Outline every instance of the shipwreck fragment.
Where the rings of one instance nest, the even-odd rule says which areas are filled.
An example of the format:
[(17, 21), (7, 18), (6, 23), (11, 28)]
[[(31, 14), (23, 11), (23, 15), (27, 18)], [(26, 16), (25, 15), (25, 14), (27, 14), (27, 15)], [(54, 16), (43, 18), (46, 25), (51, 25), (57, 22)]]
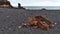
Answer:
[(56, 22), (55, 24), (51, 22), (47, 19), (42, 16), (37, 16), (33, 17), (28, 17), (29, 23), (30, 24), (24, 24), (22, 25), (26, 27), (27, 26), (32, 27), (39, 28), (43, 30), (47, 31), (55, 26)]
[(42, 24), (44, 25), (48, 25), (50, 29), (51, 28), (55, 26), (55, 24), (51, 22), (47, 19), (42, 16), (37, 16), (35, 17), (37, 20), (38, 21)]

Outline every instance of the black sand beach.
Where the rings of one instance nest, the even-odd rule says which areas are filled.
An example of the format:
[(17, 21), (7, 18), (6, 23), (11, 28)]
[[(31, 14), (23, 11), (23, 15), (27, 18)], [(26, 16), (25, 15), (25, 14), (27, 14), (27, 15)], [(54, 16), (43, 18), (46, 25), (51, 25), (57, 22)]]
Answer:
[[(16, 9), (10, 9), (4, 8), (0, 8), (0, 34), (60, 34), (60, 10), (30, 10)], [(51, 22), (56, 23), (58, 24), (48, 32), (40, 29), (33, 29), (29, 30), (29, 28), (18, 28), (18, 26), (22, 23), (28, 23), (28, 17), (31, 17), (39, 15), (40, 16), (41, 15), (50, 20)]]

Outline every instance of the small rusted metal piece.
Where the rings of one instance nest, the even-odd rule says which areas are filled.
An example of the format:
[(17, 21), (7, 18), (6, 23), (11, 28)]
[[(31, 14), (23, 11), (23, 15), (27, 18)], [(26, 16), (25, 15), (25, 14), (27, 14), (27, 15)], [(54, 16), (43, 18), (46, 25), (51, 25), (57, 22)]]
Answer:
[(22, 26), (23, 27), (27, 27), (27, 24), (26, 23), (22, 23), (21, 27)]

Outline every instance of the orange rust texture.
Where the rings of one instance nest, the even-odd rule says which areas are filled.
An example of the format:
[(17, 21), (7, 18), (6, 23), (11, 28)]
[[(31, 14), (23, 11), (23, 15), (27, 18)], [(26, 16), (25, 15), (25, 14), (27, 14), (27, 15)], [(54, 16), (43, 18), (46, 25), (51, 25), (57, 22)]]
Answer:
[(55, 25), (54, 24), (45, 18), (41, 16), (35, 16), (34, 18), (30, 17), (27, 19), (29, 19), (29, 23), (31, 27), (36, 26), (38, 27), (36, 28), (39, 28), (43, 30), (46, 30), (47, 32), (48, 29), (54, 27), (51, 25)]

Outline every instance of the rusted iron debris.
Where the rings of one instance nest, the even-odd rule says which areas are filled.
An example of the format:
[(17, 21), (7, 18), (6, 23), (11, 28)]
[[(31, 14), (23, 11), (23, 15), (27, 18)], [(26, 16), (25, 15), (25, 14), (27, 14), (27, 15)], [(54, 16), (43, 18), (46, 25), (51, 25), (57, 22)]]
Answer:
[(47, 31), (53, 27), (55, 26), (55, 24), (51, 22), (47, 19), (42, 16), (34, 16), (36, 17), (31, 18), (33, 17), (28, 17), (29, 23), (29, 24), (22, 23), (22, 27), (28, 27), (26, 26), (32, 27), (39, 28), (43, 30)]

